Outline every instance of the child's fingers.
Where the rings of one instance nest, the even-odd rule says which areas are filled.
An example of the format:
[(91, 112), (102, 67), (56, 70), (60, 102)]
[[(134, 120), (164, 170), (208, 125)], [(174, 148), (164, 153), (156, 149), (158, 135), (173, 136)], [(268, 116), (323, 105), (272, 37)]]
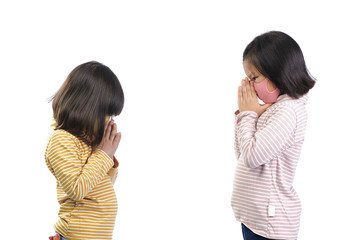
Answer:
[(242, 95), (246, 94), (247, 90), (246, 92), (247, 84), (247, 80), (242, 80)]
[(251, 84), (250, 88), (252, 96), (256, 95), (256, 92), (254, 86), (254, 82), (251, 82), (250, 86)]
[(111, 125), (114, 123), (112, 121), (108, 121), (110, 122), (107, 122), (105, 131), (104, 132), (104, 137), (108, 139), (109, 139), (111, 133), (112, 127)]
[(248, 81), (245, 87), (247, 88), (245, 90), (247, 95), (246, 96), (250, 99), (254, 98), (256, 96), (254, 88), (253, 83), (252, 81)]
[(116, 123), (113, 122), (109, 138), (112, 142), (113, 141), (116, 135), (117, 131), (117, 127)]
[(116, 147), (118, 145), (121, 139), (121, 132), (117, 132), (119, 133), (116, 133), (114, 140), (114, 144), (116, 144)]
[(252, 87), (252, 83), (250, 80), (248, 83), (248, 90), (247, 88), (248, 94), (251, 98), (253, 94)]
[(106, 135), (107, 131), (109, 122), (107, 122), (106, 121), (104, 130), (103, 135), (103, 139)]

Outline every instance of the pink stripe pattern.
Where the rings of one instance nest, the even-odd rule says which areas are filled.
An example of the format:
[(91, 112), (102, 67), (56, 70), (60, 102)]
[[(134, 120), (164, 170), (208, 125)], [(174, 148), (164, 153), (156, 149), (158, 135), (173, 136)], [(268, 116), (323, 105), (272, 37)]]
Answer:
[(235, 114), (235, 149), (237, 161), (231, 204), (236, 218), (257, 234), (267, 238), (276, 239), (297, 239), (300, 222), (301, 202), (295, 190), (292, 186), (305, 134), (307, 120), (306, 103), (309, 95), (305, 95), (298, 99), (294, 99), (286, 95), (281, 95), (274, 104), (270, 107), (259, 117), (256, 112), (246, 111)]

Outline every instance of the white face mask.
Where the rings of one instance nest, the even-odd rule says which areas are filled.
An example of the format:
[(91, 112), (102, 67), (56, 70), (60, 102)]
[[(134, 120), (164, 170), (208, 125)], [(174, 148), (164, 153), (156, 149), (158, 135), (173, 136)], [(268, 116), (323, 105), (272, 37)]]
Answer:
[(268, 89), (267, 84), (269, 80), (268, 77), (261, 82), (259, 83), (254, 82), (254, 87), (257, 94), (260, 99), (265, 103), (272, 103), (276, 102), (278, 97), (280, 94), (280, 90), (277, 88), (271, 92)]

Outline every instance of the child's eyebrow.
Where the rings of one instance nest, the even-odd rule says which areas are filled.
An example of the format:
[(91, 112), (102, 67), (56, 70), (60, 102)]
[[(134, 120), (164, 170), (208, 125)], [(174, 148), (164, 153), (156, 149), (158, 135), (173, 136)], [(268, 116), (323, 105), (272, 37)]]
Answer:
[(249, 74), (246, 74), (250, 79), (251, 77), (256, 75), (255, 74), (254, 72), (250, 72)]

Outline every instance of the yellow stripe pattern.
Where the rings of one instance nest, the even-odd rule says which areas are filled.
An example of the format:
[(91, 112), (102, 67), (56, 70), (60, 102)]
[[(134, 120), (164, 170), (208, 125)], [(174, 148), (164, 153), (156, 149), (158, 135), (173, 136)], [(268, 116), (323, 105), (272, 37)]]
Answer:
[(117, 201), (113, 186), (117, 173), (117, 164), (103, 151), (98, 149), (91, 154), (91, 147), (68, 132), (63, 130), (55, 130), (50, 139), (45, 154), (46, 163), (49, 169), (55, 177), (57, 181), (57, 198), (60, 205), (59, 218), (55, 225), (55, 230), (65, 237), (70, 240), (91, 239), (112, 239), (112, 235), (117, 212)]

